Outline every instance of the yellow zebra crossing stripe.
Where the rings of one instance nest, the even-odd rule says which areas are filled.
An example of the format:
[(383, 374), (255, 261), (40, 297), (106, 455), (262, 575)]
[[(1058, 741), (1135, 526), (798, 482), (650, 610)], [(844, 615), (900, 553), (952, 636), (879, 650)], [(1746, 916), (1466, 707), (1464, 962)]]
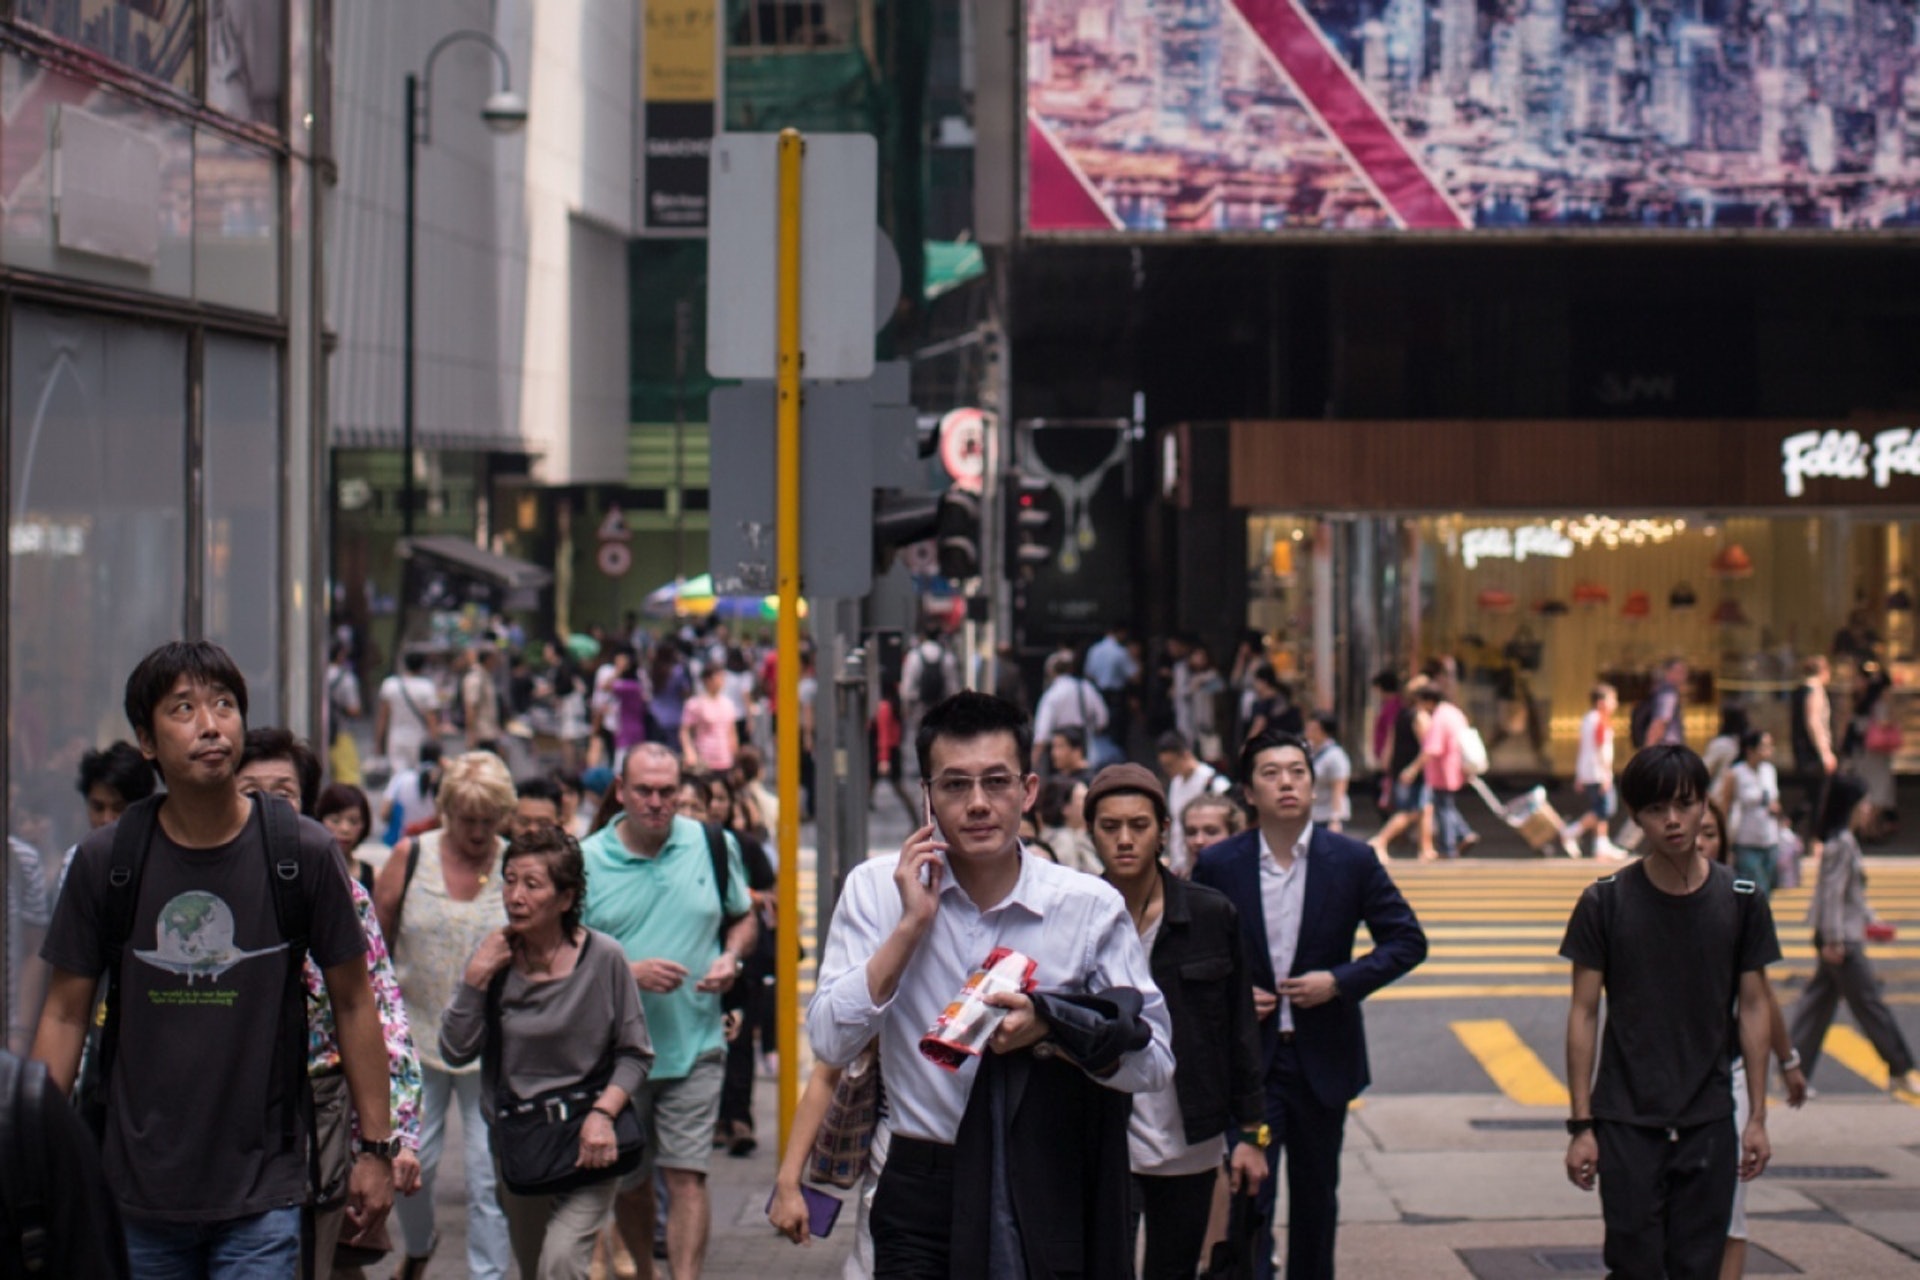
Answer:
[(1507, 1097), (1521, 1105), (1566, 1108), (1569, 1104), (1568, 1091), (1559, 1079), (1520, 1037), (1505, 1019), (1454, 1021), (1449, 1025), (1456, 1037)]

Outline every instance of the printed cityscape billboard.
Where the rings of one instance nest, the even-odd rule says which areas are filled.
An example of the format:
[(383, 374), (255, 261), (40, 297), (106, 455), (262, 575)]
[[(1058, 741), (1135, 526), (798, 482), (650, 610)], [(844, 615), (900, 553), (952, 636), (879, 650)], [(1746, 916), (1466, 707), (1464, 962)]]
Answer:
[(1866, 230), (1920, 227), (1920, 13), (1910, 0), (1026, 0), (1026, 227), (1031, 233), (1220, 234), (1285, 230)]

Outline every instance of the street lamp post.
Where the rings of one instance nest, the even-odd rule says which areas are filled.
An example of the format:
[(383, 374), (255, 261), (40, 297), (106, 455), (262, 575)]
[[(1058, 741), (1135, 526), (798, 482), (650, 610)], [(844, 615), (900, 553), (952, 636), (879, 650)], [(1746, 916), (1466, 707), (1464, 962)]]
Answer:
[(405, 125), (406, 129), (404, 223), (403, 413), (402, 428), (403, 469), (401, 502), (403, 536), (411, 537), (415, 527), (415, 332), (417, 163), (419, 146), (430, 144), (432, 71), (435, 60), (451, 43), (473, 39), (491, 50), (500, 67), (501, 87), (487, 98), (481, 112), (483, 121), (496, 133), (511, 133), (524, 126), (529, 112), (525, 100), (512, 90), (510, 61), (504, 48), (490, 35), (476, 30), (460, 30), (442, 37), (430, 50), (420, 75), (408, 73), (405, 78)]

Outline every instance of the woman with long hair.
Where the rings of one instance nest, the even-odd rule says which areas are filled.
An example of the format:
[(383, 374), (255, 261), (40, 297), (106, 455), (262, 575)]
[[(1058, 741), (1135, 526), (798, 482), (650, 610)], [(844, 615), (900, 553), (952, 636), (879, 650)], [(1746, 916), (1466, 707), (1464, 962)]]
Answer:
[(1857, 1024), (1889, 1067), (1890, 1087), (1898, 1094), (1920, 1097), (1920, 1077), (1914, 1073), (1915, 1060), (1896, 1021), (1881, 995), (1880, 983), (1865, 953), (1866, 927), (1875, 918), (1865, 898), (1866, 878), (1857, 833), (1873, 820), (1866, 785), (1856, 774), (1840, 773), (1832, 778), (1815, 832), (1826, 842), (1810, 912), (1820, 965), (1792, 1009), (1789, 1019), (1791, 1038), (1810, 1077), (1839, 1002), (1844, 999)]
[[(1789, 1037), (1786, 1024), (1771, 987), (1762, 973), (1771, 1012), (1770, 1051), (1779, 1063), (1789, 1106), (1798, 1109), (1806, 1099), (1806, 1077)], [(1741, 1280), (1745, 1265), (1748, 1236), (1745, 1208), (1746, 1181), (1736, 1182), (1733, 1213), (1729, 1223), (1728, 1240), (1722, 1258), (1720, 1280)], [(1708, 859), (1733, 868), (1733, 852), (1726, 815), (1717, 802), (1707, 801), (1708, 815), (1697, 838), (1700, 850)], [(1744, 1058), (1736, 1049), (1731, 1056), (1732, 1088), (1735, 1101), (1735, 1131), (1744, 1131), (1748, 1116), (1749, 1099)]]

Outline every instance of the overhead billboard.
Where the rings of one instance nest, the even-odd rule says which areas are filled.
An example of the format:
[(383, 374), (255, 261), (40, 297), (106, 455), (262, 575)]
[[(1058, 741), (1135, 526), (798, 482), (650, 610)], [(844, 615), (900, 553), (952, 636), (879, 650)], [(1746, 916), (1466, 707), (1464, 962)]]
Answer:
[(1223, 234), (1292, 230), (1811, 231), (1920, 227), (1920, 24), (1909, 0), (1155, 0), (1030, 0), (1026, 7), (1026, 228), (1030, 233)]

